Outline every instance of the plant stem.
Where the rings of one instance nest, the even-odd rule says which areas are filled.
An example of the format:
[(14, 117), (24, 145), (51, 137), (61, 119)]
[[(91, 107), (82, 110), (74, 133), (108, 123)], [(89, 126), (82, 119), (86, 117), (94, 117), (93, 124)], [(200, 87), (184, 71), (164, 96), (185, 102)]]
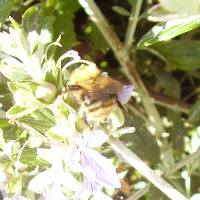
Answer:
[(132, 4), (132, 8), (131, 13), (129, 17), (129, 22), (128, 27), (126, 33), (125, 42), (125, 46), (127, 49), (131, 46), (133, 41), (136, 28), (140, 12), (142, 4), (143, 1), (141, 0), (137, 0), (136, 7), (133, 5)]
[(150, 123), (147, 117), (142, 113), (138, 110), (132, 105), (129, 103), (125, 106), (129, 109), (129, 110), (142, 119), (145, 123), (149, 125)]
[(186, 197), (185, 197), (174, 188), (166, 181), (152, 170), (153, 169), (149, 168), (147, 164), (143, 161), (135, 154), (126, 147), (123, 143), (118, 140), (111, 138), (110, 138), (108, 142), (114, 151), (118, 154), (128, 163), (132, 166), (143, 175), (153, 184), (159, 189), (167, 196), (172, 200), (186, 200)]
[(91, 19), (96, 25), (102, 33), (112, 49), (117, 59), (123, 68), (130, 82), (132, 83), (139, 94), (142, 100), (143, 105), (148, 115), (149, 119), (152, 124), (156, 129), (158, 134), (165, 131), (164, 130), (161, 118), (154, 104), (152, 99), (149, 95), (139, 75), (136, 70), (135, 64), (133, 62), (130, 58), (128, 52), (125, 47), (119, 39), (115, 32), (112, 30), (105, 18), (98, 7), (93, 0), (79, 0), (80, 3), (84, 8), (86, 12), (91, 18)]
[(145, 187), (140, 190), (136, 192), (127, 199), (128, 200), (137, 200), (141, 198), (146, 192), (148, 192), (149, 189), (151, 185), (151, 183), (148, 183)]
[(168, 177), (169, 176), (177, 171), (186, 165), (190, 164), (190, 162), (191, 162), (199, 157), (200, 157), (200, 147), (197, 151), (189, 155), (184, 159), (180, 161), (173, 166), (170, 171), (164, 174), (164, 176)]
[(181, 112), (188, 114), (191, 106), (188, 104), (181, 101), (178, 101), (170, 97), (166, 96), (163, 95), (159, 93), (152, 90), (149, 91), (150, 96), (154, 99), (152, 100), (157, 104), (167, 108), (173, 110)]

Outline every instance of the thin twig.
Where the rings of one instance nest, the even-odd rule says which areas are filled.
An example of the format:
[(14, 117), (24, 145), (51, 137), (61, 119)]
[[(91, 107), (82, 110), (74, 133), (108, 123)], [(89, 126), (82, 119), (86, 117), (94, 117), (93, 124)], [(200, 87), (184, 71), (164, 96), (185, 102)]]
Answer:
[(200, 147), (197, 151), (189, 155), (184, 159), (175, 164), (171, 169), (171, 170), (165, 173), (164, 176), (167, 177), (174, 173), (186, 165), (190, 164), (191, 162), (200, 157)]
[(132, 4), (132, 8), (131, 13), (129, 17), (129, 22), (128, 27), (126, 32), (125, 43), (125, 47), (128, 49), (132, 44), (136, 28), (140, 12), (142, 4), (143, 1), (141, 0), (137, 0), (136, 7), (133, 5)]
[(110, 138), (108, 142), (114, 151), (120, 155), (123, 159), (137, 170), (146, 178), (159, 189), (167, 196), (172, 200), (188, 200), (183, 195), (174, 188), (166, 181), (152, 170), (153, 169), (149, 168), (147, 164), (143, 161), (135, 154), (130, 150), (121, 142), (118, 140), (111, 138)]
[(163, 95), (152, 90), (149, 91), (151, 97), (153, 98), (153, 101), (157, 104), (170, 109), (181, 112), (188, 114), (190, 109), (190, 105), (181, 101), (181, 102), (174, 99), (170, 97), (166, 96)]
[(115, 32), (113, 31), (103, 15), (100, 10), (96, 4), (93, 0), (79, 0), (80, 4), (82, 5), (86, 12), (91, 18), (91, 19), (96, 25), (102, 33), (102, 34), (109, 44), (113, 51), (117, 59), (121, 65), (123, 67), (129, 81), (133, 84), (140, 96), (142, 100), (143, 105), (153, 126), (156, 128), (158, 134), (165, 131), (164, 130), (161, 118), (155, 106), (153, 101), (149, 95), (139, 75), (136, 70), (135, 64), (133, 62), (130, 58), (127, 50), (120, 40), (119, 39)]
[[(184, 159), (180, 161), (173, 166), (170, 171), (164, 173), (163, 175), (164, 177), (168, 177), (186, 165), (190, 164), (192, 162), (196, 159), (199, 158), (200, 154), (200, 147), (197, 151), (191, 154)], [(143, 196), (147, 191), (148, 193), (148, 191), (150, 187), (150, 183), (148, 183), (145, 187), (140, 190), (136, 192), (127, 199), (130, 200), (137, 200)]]
[(146, 124), (150, 124), (150, 122), (147, 117), (132, 105), (129, 103), (126, 105), (127, 108), (137, 116), (144, 120), (145, 123), (146, 121)]

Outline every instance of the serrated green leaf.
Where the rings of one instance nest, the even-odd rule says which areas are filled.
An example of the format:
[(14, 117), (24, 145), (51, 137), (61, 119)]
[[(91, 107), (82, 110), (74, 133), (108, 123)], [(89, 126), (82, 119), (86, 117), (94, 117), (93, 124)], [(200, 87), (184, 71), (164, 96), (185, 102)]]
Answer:
[(28, 108), (22, 107), (15, 105), (13, 106), (8, 110), (6, 114), (8, 118), (19, 118), (29, 114), (38, 108)]
[(61, 0), (56, 0), (58, 1), (52, 0), (48, 0), (46, 3), (46, 7), (48, 8), (49, 12), (54, 14), (56, 17), (53, 26), (54, 34), (54, 40), (56, 40), (59, 36), (63, 36), (61, 38), (60, 44), (61, 43), (63, 48), (62, 49), (60, 48), (56, 51), (58, 56), (62, 55), (67, 49), (71, 48), (71, 47), (76, 41), (76, 34), (74, 30), (74, 23), (75, 13), (80, 7), (80, 6), (77, 0), (72, 0), (74, 1), (68, 0), (65, 1)]
[(41, 166), (50, 166), (50, 165), (47, 161), (43, 160), (37, 158), (37, 152), (35, 148), (25, 148), (22, 153), (20, 157), (20, 162), (22, 162), (24, 164), (28, 164), (30, 166), (38, 165)]
[(199, 101), (193, 105), (190, 110), (189, 115), (189, 120), (193, 122), (198, 122), (200, 119), (200, 101)]
[(170, 67), (170, 68), (174, 69), (178, 69), (186, 71), (191, 71), (196, 70), (200, 68), (200, 62), (199, 58), (200, 52), (200, 42), (198, 41), (179, 41), (174, 40), (166, 42), (161, 42), (153, 45), (149, 48), (151, 48), (157, 51), (160, 55), (166, 59), (166, 61)]
[(129, 16), (130, 14), (130, 12), (124, 8), (120, 6), (113, 6), (112, 9), (113, 10), (119, 14), (123, 16)]
[[(24, 29), (26, 33), (33, 31), (37, 31), (39, 35), (41, 32), (42, 34), (42, 30), (46, 30), (50, 33), (52, 34), (53, 32), (53, 28), (52, 23), (53, 25), (54, 17), (51, 15), (46, 15), (45, 10), (45, 4), (41, 3), (40, 3), (31, 7), (23, 14), (22, 19), (22, 25), (23, 31)], [(52, 39), (50, 34), (50, 38), (49, 41), (53, 40)]]
[(161, 41), (165, 41), (173, 38), (177, 36), (192, 30), (200, 26), (200, 15), (194, 15), (196, 16), (191, 16), (186, 18), (178, 19), (160, 23), (152, 28), (147, 34), (145, 34), (139, 42), (138, 45), (138, 47), (146, 47)]
[(3, 25), (6, 19), (10, 13), (13, 6), (15, 2), (15, 0), (0, 0), (0, 27)]

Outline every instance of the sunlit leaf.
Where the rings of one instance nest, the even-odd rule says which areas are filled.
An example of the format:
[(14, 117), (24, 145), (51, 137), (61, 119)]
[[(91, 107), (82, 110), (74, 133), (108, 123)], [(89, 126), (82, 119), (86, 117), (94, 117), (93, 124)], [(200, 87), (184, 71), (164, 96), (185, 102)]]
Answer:
[(32, 112), (37, 108), (26, 108), (15, 105), (13, 106), (8, 110), (6, 114), (8, 118), (19, 118), (31, 113)]
[(77, 0), (69, 1), (71, 0), (62, 1), (64, 0), (59, 0), (57, 1), (53, 0), (49, 0), (46, 2), (46, 6), (50, 12), (56, 16), (53, 26), (54, 34), (54, 40), (56, 40), (60, 35), (61, 37), (61, 39), (60, 44), (61, 42), (63, 48), (61, 49), (57, 49), (58, 56), (59, 54), (60, 56), (63, 52), (63, 50), (65, 51), (71, 47), (76, 41), (76, 34), (74, 30), (74, 23), (75, 13), (80, 7), (80, 6)]
[(200, 8), (200, 4), (199, 0), (190, 0), (190, 2), (188, 2), (188, 0), (159, 0), (162, 7), (167, 10), (174, 13), (184, 13), (193, 14), (197, 14)]
[(22, 153), (20, 157), (20, 162), (24, 163), (22, 164), (27, 164), (31, 166), (37, 165), (42, 166), (50, 166), (50, 165), (47, 161), (39, 159), (37, 156), (37, 154), (36, 149), (32, 148), (25, 148)]
[[(33, 31), (37, 31), (38, 34), (41, 34), (45, 29), (50, 33), (52, 34), (53, 33), (52, 26), (54, 18), (53, 16), (46, 15), (44, 5), (43, 3), (39, 4), (35, 4), (37, 5), (31, 7), (24, 13), (22, 17), (23, 19), (22, 23), (22, 27), (27, 33)], [(49, 42), (52, 40), (51, 35), (47, 36), (46, 34), (46, 38), (44, 38), (46, 41), (48, 36), (49, 38)]]
[(11, 81), (16, 82), (14, 81), (18, 81), (29, 80), (30, 78), (30, 77), (27, 72), (25, 68), (26, 68), (24, 64), (18, 60), (13, 57), (12, 57), (1, 52), (0, 53), (0, 70), (3, 75)]
[(160, 41), (163, 41), (171, 39), (177, 36), (192, 30), (192, 29), (196, 28), (200, 26), (200, 15), (194, 15), (196, 16), (191, 16), (186, 18), (178, 19), (160, 23), (152, 28), (148, 33), (143, 36), (138, 44), (138, 47), (146, 47), (151, 45)]

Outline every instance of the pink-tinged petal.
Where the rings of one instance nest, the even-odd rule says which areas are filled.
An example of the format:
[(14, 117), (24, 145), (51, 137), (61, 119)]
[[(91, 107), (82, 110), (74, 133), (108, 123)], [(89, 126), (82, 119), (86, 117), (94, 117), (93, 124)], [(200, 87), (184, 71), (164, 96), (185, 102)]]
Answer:
[(82, 171), (82, 168), (79, 162), (80, 162), (80, 150), (76, 144), (72, 144), (68, 149), (65, 159), (65, 163), (69, 166), (71, 170), (75, 172), (79, 172)]
[(52, 168), (51, 168), (47, 170), (43, 172), (42, 172), (36, 176), (29, 182), (28, 189), (32, 191), (37, 193), (41, 193), (42, 194), (45, 188), (49, 186), (47, 185), (51, 185), (54, 182), (56, 174), (55, 175), (55, 170)]
[(105, 194), (99, 190), (94, 192), (93, 193), (94, 199), (97, 200), (113, 200), (113, 199)]
[(84, 139), (86, 142), (88, 147), (93, 148), (99, 147), (100, 146), (105, 142), (107, 141), (108, 137), (108, 136), (104, 131), (100, 130), (95, 130), (89, 133), (85, 134)]
[(83, 153), (82, 156), (82, 163), (84, 170), (84, 174), (91, 182), (95, 182), (101, 186), (103, 187), (114, 188), (119, 188), (121, 185), (119, 180), (115, 169), (111, 161), (106, 158), (99, 153), (91, 149), (87, 148), (85, 148)]
[(90, 182), (85, 178), (84, 177), (84, 181), (81, 189), (80, 192), (78, 192), (75, 196), (75, 200), (88, 200), (89, 198), (92, 194), (92, 186)]
[(117, 94), (118, 101), (122, 104), (126, 104), (129, 100), (131, 97), (132, 92), (134, 88), (132, 85), (126, 85), (124, 86), (123, 86), (122, 90), (119, 92)]

